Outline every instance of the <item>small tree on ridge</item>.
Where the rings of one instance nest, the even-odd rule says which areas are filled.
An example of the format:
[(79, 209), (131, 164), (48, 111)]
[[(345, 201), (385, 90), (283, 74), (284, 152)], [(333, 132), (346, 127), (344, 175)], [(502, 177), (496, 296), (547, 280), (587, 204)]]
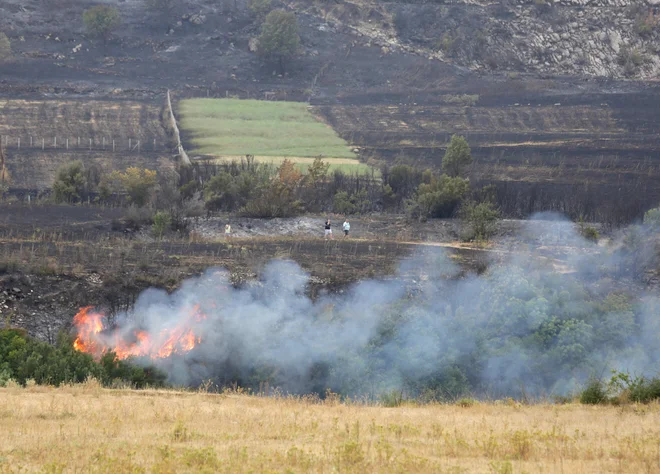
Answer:
[(300, 38), (298, 32), (298, 25), (296, 17), (294, 13), (281, 10), (274, 10), (267, 15), (261, 29), (261, 33), (259, 37), (258, 54), (269, 60), (277, 60), (280, 73), (285, 73), (285, 61), (297, 55), (300, 47)]
[(83, 14), (83, 22), (86, 29), (90, 35), (102, 38), (104, 49), (111, 34), (114, 31), (121, 25), (121, 18), (118, 9), (105, 5), (99, 5), (86, 10)]

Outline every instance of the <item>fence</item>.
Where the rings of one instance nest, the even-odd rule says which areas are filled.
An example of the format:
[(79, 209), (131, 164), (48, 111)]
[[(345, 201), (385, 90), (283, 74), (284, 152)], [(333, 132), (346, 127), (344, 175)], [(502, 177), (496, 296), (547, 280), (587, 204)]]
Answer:
[(149, 139), (139, 138), (118, 138), (96, 137), (92, 138), (86, 137), (60, 137), (56, 136), (46, 137), (25, 137), (5, 135), (0, 137), (0, 147), (7, 149), (11, 149), (22, 150), (20, 149), (51, 150), (55, 149), (64, 150), (78, 150), (101, 151), (124, 152), (133, 152), (137, 153), (148, 152), (167, 151), (167, 144), (162, 142), (162, 137)]

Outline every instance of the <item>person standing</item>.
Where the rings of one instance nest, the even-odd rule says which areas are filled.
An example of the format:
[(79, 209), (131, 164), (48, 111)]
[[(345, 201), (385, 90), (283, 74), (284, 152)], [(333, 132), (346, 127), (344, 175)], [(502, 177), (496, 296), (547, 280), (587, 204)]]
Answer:
[(325, 222), (325, 226), (324, 239), (327, 240), (328, 236), (329, 236), (331, 240), (333, 240), (333, 236), (331, 228), (331, 222), (329, 218), (327, 218)]
[(344, 238), (348, 237), (350, 229), (350, 224), (347, 219), (346, 218), (343, 224)]
[(229, 223), (227, 223), (225, 227), (225, 239), (228, 240), (230, 239), (231, 235), (231, 227)]

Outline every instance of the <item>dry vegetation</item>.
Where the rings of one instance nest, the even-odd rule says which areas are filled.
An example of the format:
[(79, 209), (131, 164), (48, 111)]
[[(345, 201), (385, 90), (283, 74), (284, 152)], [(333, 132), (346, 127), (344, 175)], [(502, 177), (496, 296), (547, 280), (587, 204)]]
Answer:
[(47, 472), (319, 472), (571, 472), (590, 473), (617, 472), (658, 472), (660, 465), (660, 406), (588, 407), (577, 405), (521, 405), (513, 402), (471, 403), (390, 408), (339, 403), (332, 397), (327, 401), (252, 397), (233, 393), (222, 394), (113, 390), (104, 390), (93, 382), (59, 389), (40, 387), (0, 389), (2, 429), (0, 433), (0, 472), (42, 471)]

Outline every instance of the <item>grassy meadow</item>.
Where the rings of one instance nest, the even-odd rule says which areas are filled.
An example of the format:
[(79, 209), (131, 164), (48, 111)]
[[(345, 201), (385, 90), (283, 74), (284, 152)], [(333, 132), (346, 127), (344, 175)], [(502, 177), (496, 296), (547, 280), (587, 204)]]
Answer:
[(196, 473), (201, 472), (335, 472), (560, 473), (648, 473), (660, 471), (660, 405), (597, 406), (567, 405), (521, 405), (512, 401), (483, 404), (404, 406), (391, 408), (315, 400), (255, 397), (238, 394), (215, 394), (166, 391), (107, 390), (90, 381), (83, 385), (55, 388), (35, 386), (0, 389), (0, 472)]
[(314, 157), (321, 156), (334, 166), (353, 167), (352, 171), (365, 169), (366, 165), (360, 163), (345, 141), (338, 136), (331, 127), (317, 120), (308, 110), (305, 103), (293, 102), (226, 99), (189, 99), (180, 102), (179, 109), (182, 130), (190, 137), (190, 154), (199, 154), (216, 156), (223, 159), (230, 159), (251, 154), (259, 161), (271, 161), (276, 162), (289, 158), (304, 164), (312, 161)]

